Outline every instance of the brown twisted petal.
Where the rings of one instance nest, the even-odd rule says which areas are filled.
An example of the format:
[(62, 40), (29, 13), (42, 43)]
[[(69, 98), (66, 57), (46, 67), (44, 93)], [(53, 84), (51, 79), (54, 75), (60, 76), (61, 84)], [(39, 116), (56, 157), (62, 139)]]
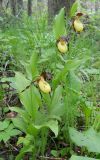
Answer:
[(62, 36), (57, 40), (57, 44), (60, 40), (61, 41), (63, 42), (63, 41), (68, 43), (69, 39), (70, 39), (69, 35), (65, 35), (67, 36)]
[(83, 15), (84, 14), (80, 12), (75, 15), (79, 17)]
[(46, 71), (42, 72), (41, 76), (46, 80), (51, 80), (52, 78), (52, 74), (49, 72)]

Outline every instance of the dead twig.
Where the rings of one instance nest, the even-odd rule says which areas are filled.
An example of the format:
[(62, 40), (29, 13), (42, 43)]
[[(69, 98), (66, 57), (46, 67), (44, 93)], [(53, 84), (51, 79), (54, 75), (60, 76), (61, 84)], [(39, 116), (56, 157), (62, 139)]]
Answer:
[(45, 159), (48, 160), (65, 160), (65, 158), (58, 158), (50, 157), (40, 156), (39, 158)]

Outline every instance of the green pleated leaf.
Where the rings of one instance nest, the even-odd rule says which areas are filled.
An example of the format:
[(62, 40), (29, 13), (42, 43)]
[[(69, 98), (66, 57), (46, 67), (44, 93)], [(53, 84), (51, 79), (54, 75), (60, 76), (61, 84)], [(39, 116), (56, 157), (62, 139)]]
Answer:
[(57, 39), (63, 35), (66, 35), (65, 20), (65, 8), (62, 8), (59, 13), (60, 14), (56, 15), (54, 24), (54, 28), (52, 29), (54, 29), (54, 33), (56, 38)]
[(78, 3), (79, 2), (75, 1), (72, 6), (70, 10), (70, 17), (76, 16), (75, 15), (76, 11), (77, 12), (78, 7)]
[(73, 156), (69, 159), (72, 160), (100, 160), (98, 159), (92, 158), (79, 156), (71, 155)]
[[(33, 124), (29, 125), (28, 130), (31, 135), (33, 131), (33, 135), (35, 132), (35, 134), (40, 130), (43, 128), (48, 128), (55, 134), (56, 138), (58, 134), (58, 121), (56, 120), (49, 120), (49, 121), (42, 123), (44, 124), (38, 125)], [(32, 132), (31, 133), (31, 131), (32, 131)]]
[(55, 116), (61, 117), (59, 116), (63, 115), (64, 111), (64, 106), (62, 100), (62, 88), (63, 90), (62, 86), (59, 85), (55, 90), (55, 91), (53, 95), (50, 107), (50, 114), (51, 118), (53, 116), (57, 117)]
[(36, 116), (36, 113), (39, 107), (41, 101), (41, 97), (39, 92), (37, 88), (33, 85), (31, 86), (22, 93), (20, 95), (20, 100), (24, 107), (28, 113), (29, 115), (33, 117), (33, 120)]
[(31, 80), (35, 79), (38, 75), (38, 66), (37, 68), (38, 60), (38, 54), (37, 53), (33, 53), (28, 64), (27, 63), (25, 67), (26, 69), (27, 75)]
[(43, 125), (39, 126), (35, 126), (35, 128), (39, 129), (43, 127), (46, 127), (50, 129), (55, 135), (57, 138), (58, 132), (58, 123), (55, 119), (55, 122), (54, 120), (50, 120), (50, 121), (44, 123)]
[(23, 157), (25, 153), (30, 152), (32, 152), (33, 148), (34, 150), (34, 145), (30, 145), (30, 144), (26, 146), (23, 146), (23, 148), (21, 148), (20, 153), (16, 156), (15, 160), (22, 160)]
[(14, 88), (17, 89), (17, 90), (19, 93), (25, 89), (26, 87), (30, 85), (30, 81), (26, 79), (26, 78), (22, 73), (18, 72), (15, 73), (14, 84)]
[(24, 122), (22, 118), (18, 117), (16, 118), (12, 118), (12, 121), (15, 127), (24, 132), (26, 132), (27, 125), (28, 124)]
[(83, 146), (87, 148), (89, 152), (91, 152), (100, 153), (100, 132), (96, 132), (93, 128), (91, 128), (84, 132), (80, 132), (76, 130), (73, 128), (69, 128), (70, 137), (73, 142), (77, 145), (81, 147)]
[(30, 121), (30, 117), (27, 111), (22, 109), (23, 108), (15, 107), (9, 107), (10, 110), (16, 112), (22, 117), (25, 122), (26, 122)]
[(0, 131), (5, 130), (9, 125), (10, 121), (6, 120), (5, 120), (1, 122), (0, 123)]
[(78, 79), (78, 75), (77, 77), (74, 71), (70, 71), (69, 76), (70, 82), (70, 86), (69, 84), (70, 89), (71, 89), (76, 92), (78, 92), (76, 93), (80, 92), (81, 88), (81, 82), (79, 78)]

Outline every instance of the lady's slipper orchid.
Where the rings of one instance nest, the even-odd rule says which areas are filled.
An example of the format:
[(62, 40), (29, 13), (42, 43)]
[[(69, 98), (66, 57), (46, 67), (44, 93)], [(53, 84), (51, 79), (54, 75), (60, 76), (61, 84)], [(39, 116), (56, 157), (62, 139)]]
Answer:
[(83, 24), (80, 20), (80, 17), (83, 16), (83, 13), (77, 13), (74, 20), (73, 25), (74, 28), (76, 32), (82, 32), (84, 28)]

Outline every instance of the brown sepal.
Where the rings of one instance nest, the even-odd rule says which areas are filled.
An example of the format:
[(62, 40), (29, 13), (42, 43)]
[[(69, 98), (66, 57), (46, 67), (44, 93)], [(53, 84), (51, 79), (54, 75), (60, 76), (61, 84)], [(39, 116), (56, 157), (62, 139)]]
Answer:
[(50, 72), (44, 71), (43, 71), (41, 75), (44, 79), (45, 80), (51, 80), (52, 78), (52, 74)]
[(66, 41), (68, 43), (70, 39), (70, 36), (68, 35), (64, 36), (62, 36), (55, 42), (58, 43), (60, 41)]

